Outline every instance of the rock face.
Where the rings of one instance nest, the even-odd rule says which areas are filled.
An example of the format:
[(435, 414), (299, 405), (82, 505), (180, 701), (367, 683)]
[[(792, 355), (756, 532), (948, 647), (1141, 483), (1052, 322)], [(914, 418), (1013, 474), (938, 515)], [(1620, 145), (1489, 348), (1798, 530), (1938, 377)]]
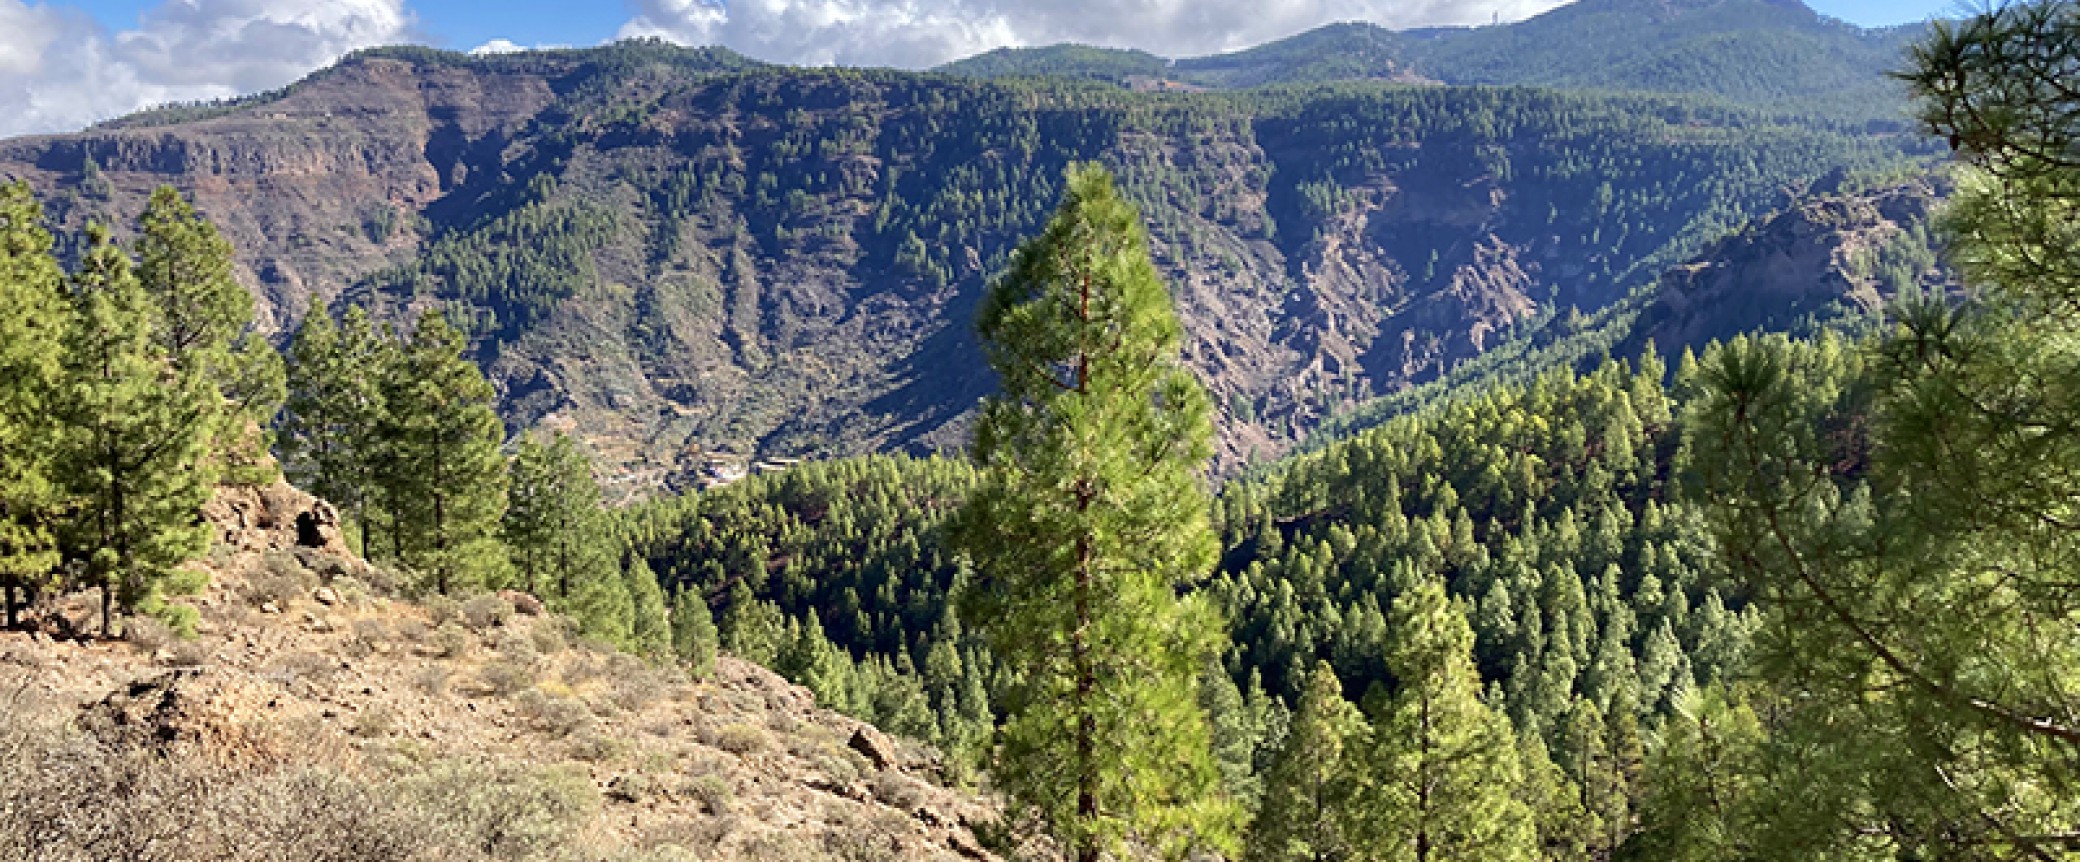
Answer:
[(1113, 166), (1152, 230), (1152, 252), (1186, 323), (1185, 357), (1215, 396), (1222, 467), (1276, 455), (1346, 404), (1437, 377), (1557, 308), (1599, 309), (1634, 288), (1633, 263), (1672, 251), (1692, 223), (1770, 204), (1785, 184), (1870, 155), (1871, 145), (1839, 132), (1752, 117), (1697, 114), (1662, 102), (1439, 87), (1334, 91), (1292, 98), (1035, 89), (948, 77), (881, 72), (746, 69), (743, 59), (652, 45), (475, 59), (424, 51), (364, 52), (270, 99), (214, 112), (149, 114), (77, 134), (0, 142), (0, 174), (34, 184), (61, 228), (132, 221), (152, 187), (169, 182), (191, 195), (239, 249), (240, 272), (279, 335), (316, 304), (359, 301), (394, 323), (438, 304), (470, 325), (510, 426), (567, 429), (585, 442), (619, 492), (675, 483), (718, 451), (751, 458), (962, 446), (972, 405), (994, 387), (971, 332), (979, 296), (1011, 250), (1045, 222), (1064, 163), (1095, 158)]
[(264, 487), (219, 487), (204, 508), (203, 515), (217, 530), (219, 544), (243, 551), (307, 551), (342, 557), (352, 554), (342, 536), (339, 514), (334, 506), (280, 481)]
[(1790, 330), (1846, 314), (1866, 314), (1878, 311), (1905, 286), (1938, 293), (1956, 289), (1950, 275), (1940, 267), (1925, 230), (1942, 191), (1932, 183), (1919, 181), (1860, 192), (1825, 194), (1757, 222), (1662, 276), (1659, 292), (1638, 317), (1632, 345), (1651, 339), (1666, 354), (1755, 329)]

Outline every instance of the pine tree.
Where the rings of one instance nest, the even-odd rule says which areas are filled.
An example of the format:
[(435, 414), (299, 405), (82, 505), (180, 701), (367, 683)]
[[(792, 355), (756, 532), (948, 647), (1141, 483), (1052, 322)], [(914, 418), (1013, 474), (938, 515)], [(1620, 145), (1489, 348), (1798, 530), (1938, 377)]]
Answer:
[(1356, 802), (1361, 820), (1354, 828), (1367, 859), (1421, 862), (1507, 862), (1534, 858), (1536, 837), (1530, 812), (1516, 796), (1521, 776), (1514, 737), (1507, 720), (1480, 702), (1480, 682), (1472, 661), (1473, 636), (1463, 613), (1451, 602), (1441, 581), (1430, 577), (1394, 599), (1389, 626), (1394, 636), (1386, 662), (1398, 688), (1390, 698), (1374, 695), (1367, 698), (1375, 714), (1366, 753), (1368, 779)]
[(624, 570), (631, 607), (631, 623), (629, 645), (637, 654), (657, 656), (666, 655), (672, 648), (672, 629), (664, 593), (656, 575), (642, 557), (634, 556)]
[(1088, 164), (1070, 169), (1064, 201), (1042, 235), (1026, 243), (984, 300), (978, 326), (1003, 392), (984, 403), (971, 454), (984, 475), (953, 529), (978, 572), (969, 613), (1014, 677), (997, 776), (1015, 801), (1036, 810), (1082, 862), (1138, 841), (1177, 856), (1195, 846), (1232, 847), (1237, 808), (1223, 797), (1196, 691), (1200, 668), (1218, 652), (1223, 627), (1201, 598), (1177, 599), (1176, 587), (1211, 572), (1217, 547), (1200, 473), (1210, 452), (1210, 409), (1204, 392), (1178, 362), (1180, 330), (1168, 296), (1150, 261), (1146, 237), (1134, 208), (1118, 197), (1105, 170)]
[[(1765, 614), (1753, 661), (1775, 689), (1767, 750), (1806, 754), (1770, 759), (1771, 816), (1758, 819), (1763, 847), (1803, 841), (1811, 856), (1880, 847), (1903, 857), (2053, 858), (2072, 853), (2071, 833), (2080, 816), (2074, 755), (2080, 741), (2080, 593), (2070, 589), (2080, 541), (2070, 519), (2080, 482), (2080, 205), (2080, 101), (2069, 72), (2080, 57), (2080, 4), (2070, 0), (1995, 3), (1964, 21), (1931, 25), (1904, 75), (1929, 129), (1950, 143), (1963, 162), (1940, 226), (1949, 237), (1945, 258), (1964, 276), (1971, 302), (1908, 295), (1888, 315), (1889, 325), (1860, 350), (1833, 340), (1744, 339), (1709, 353), (1692, 367), (1685, 439), (1722, 556)], [(1701, 644), (1690, 655), (1702, 684), (1724, 675), (1724, 664)]]
[(1353, 806), (1361, 775), (1353, 745), (1363, 739), (1366, 728), (1358, 709), (1344, 698), (1341, 685), (1328, 662), (1319, 662), (1306, 678), (1298, 709), (1294, 712), (1284, 744), (1265, 779), (1264, 801), (1251, 830), (1246, 858), (1250, 862), (1340, 862), (1360, 856), (1349, 828), (1358, 813)]
[(1261, 738), (1260, 730), (1239, 689), (1218, 662), (1209, 662), (1201, 677), (1200, 692), (1201, 707), (1208, 719), (1214, 759), (1222, 775), (1222, 783), (1228, 796), (1246, 812), (1255, 810), (1261, 795), (1261, 783), (1252, 766)]
[(1753, 821), (1757, 789), (1768, 780), (1766, 768), (1758, 760), (1763, 750), (1765, 731), (1756, 714), (1745, 705), (1730, 701), (1720, 689), (1701, 691), (1683, 688), (1672, 695), (1674, 709), (1661, 734), (1661, 742), (1646, 768), (1641, 830), (1625, 844), (1638, 858), (1679, 862), (1702, 862), (1738, 858), (1759, 858), (1753, 838), (1763, 831)]
[(273, 468), (262, 429), (271, 423), (283, 400), (284, 376), (280, 355), (252, 331), (254, 299), (232, 276), (233, 252), (230, 243), (171, 186), (162, 186), (153, 193), (140, 219), (136, 277), (158, 308), (153, 338), (179, 369), (197, 372), (216, 385), (223, 399), (211, 433), (221, 479), (242, 484), (259, 484), (271, 480)]
[[(506, 504), (506, 463), (500, 452), (504, 429), (492, 406), (493, 390), (475, 364), (464, 356), (465, 340), (438, 312), (423, 314), (412, 338), (384, 380), (385, 427), (384, 492), (394, 515), (390, 527), (400, 563), (428, 579), (430, 587), (445, 595), (457, 588), (495, 584), (506, 566), (505, 552), (495, 536)], [(609, 577), (618, 588), (621, 579)]]
[[(569, 437), (558, 432), (545, 445), (532, 438), (522, 439), (510, 463), (509, 503), (500, 528), (521, 586), (545, 598), (553, 608), (573, 616), (588, 634), (619, 644), (635, 636), (639, 620), (638, 595), (617, 562), (598, 485), (589, 461)], [(662, 594), (658, 593), (656, 609), (662, 610)], [(653, 637), (664, 629), (646, 630)]]
[(293, 483), (338, 506), (346, 515), (366, 557), (374, 555), (369, 540), (368, 512), (380, 450), (379, 430), (384, 416), (380, 385), (389, 356), (360, 307), (352, 307), (341, 324), (336, 324), (328, 311), (316, 307), (305, 318), (291, 344), (287, 378), (288, 394), (278, 428), (278, 447), (283, 467)]
[(712, 673), (720, 639), (709, 607), (697, 586), (681, 586), (673, 599), (671, 618), (673, 651), (695, 679), (704, 679)]
[(0, 588), (4, 588), (5, 625), (16, 626), (19, 608), (35, 591), (48, 586), (59, 561), (52, 528), (61, 494), (52, 476), (60, 429), (53, 414), (62, 374), (61, 360), (71, 315), (62, 290), (63, 274), (50, 253), (52, 238), (41, 226), (42, 211), (25, 183), (0, 184)]
[(195, 366), (180, 366), (152, 337), (159, 312), (133, 276), (127, 257), (99, 227), (90, 229), (89, 247), (70, 284), (77, 317), (66, 350), (66, 389), (60, 410), (69, 428), (62, 475), (80, 503), (68, 531), (69, 555), (86, 563), (87, 581), (101, 589), (102, 630), (110, 633), (112, 609), (152, 611), (158, 591), (177, 567), (206, 549), (209, 531), (197, 515), (214, 485), (206, 455), (219, 395)]
[(232, 247), (171, 185), (155, 189), (139, 221), (137, 280), (158, 307), (153, 336), (160, 349), (180, 366), (192, 366), (212, 352), (224, 350), (251, 324), (254, 303), (250, 294), (237, 284), (232, 275)]
[(719, 627), (722, 649), (744, 660), (771, 668), (787, 642), (786, 619), (779, 609), (770, 602), (758, 599), (746, 582), (740, 579), (732, 584)]
[(576, 583), (569, 599), (556, 603), (578, 623), (580, 632), (586, 636), (617, 648), (626, 648), (631, 644), (634, 632), (636, 610), (628, 581), (611, 561), (598, 577), (589, 577)]

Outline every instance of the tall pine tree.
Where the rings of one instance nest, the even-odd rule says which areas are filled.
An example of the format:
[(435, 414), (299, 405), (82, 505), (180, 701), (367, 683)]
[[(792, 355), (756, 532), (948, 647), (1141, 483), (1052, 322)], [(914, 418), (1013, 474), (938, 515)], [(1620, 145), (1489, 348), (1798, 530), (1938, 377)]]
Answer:
[(1521, 778), (1514, 735), (1506, 719), (1481, 702), (1479, 678), (1472, 661), (1473, 636), (1464, 614), (1451, 602), (1440, 579), (1428, 578), (1395, 598), (1388, 627), (1393, 635), (1386, 664), (1397, 685), (1392, 697), (1368, 697), (1375, 714), (1367, 753), (1369, 778), (1357, 801), (1363, 858), (1395, 862), (1527, 862), (1536, 855), (1536, 835), (1530, 810), (1515, 795)]
[(672, 644), (674, 653), (695, 679), (704, 679), (712, 673), (719, 642), (719, 634), (709, 607), (697, 586), (682, 585), (674, 597), (671, 610)]
[(1196, 846), (1232, 849), (1238, 810), (1223, 794), (1196, 688), (1200, 670), (1220, 646), (1223, 625), (1198, 597), (1180, 600), (1176, 589), (1211, 572), (1217, 548), (1201, 473), (1210, 454), (1211, 429), (1207, 396), (1178, 360), (1180, 329), (1167, 292), (1150, 262), (1146, 235), (1134, 208), (1118, 197), (1109, 174), (1093, 164), (1069, 169), (1065, 198), (1043, 233), (1020, 248), (1009, 271), (989, 289), (978, 327), (1003, 390), (983, 405), (971, 454), (984, 475), (953, 529), (978, 571), (969, 613), (1014, 677), (996, 776), (1015, 801), (1036, 810), (1082, 862), (1139, 842), (1176, 857)]
[(53, 413), (61, 375), (61, 359), (70, 316), (62, 288), (63, 275), (50, 252), (52, 237), (41, 227), (42, 211), (25, 183), (0, 184), (0, 589), (4, 589), (5, 625), (16, 626), (18, 611), (31, 592), (45, 586), (58, 564), (52, 528), (60, 493), (51, 476), (60, 430)]
[(283, 466), (292, 482), (342, 508), (365, 555), (369, 555), (367, 515), (372, 479), (380, 454), (379, 430), (383, 413), (380, 383), (387, 358), (364, 313), (357, 307), (349, 310), (345, 326), (336, 324), (328, 311), (316, 307), (306, 316), (289, 348), (288, 395), (278, 426), (278, 448)]
[(1353, 743), (1363, 740), (1366, 724), (1356, 708), (1344, 698), (1341, 685), (1328, 662), (1319, 662), (1306, 678), (1298, 708), (1293, 715), (1286, 740), (1266, 777), (1264, 801), (1251, 831), (1246, 859), (1250, 862), (1343, 862), (1359, 856), (1349, 829), (1357, 813), (1352, 806), (1362, 776)]
[(70, 284), (77, 317), (66, 350), (66, 386), (61, 411), (69, 427), (62, 474), (80, 504), (68, 531), (69, 554), (85, 564), (88, 582), (101, 589), (102, 630), (110, 633), (113, 609), (151, 609), (161, 586), (177, 567), (206, 549), (209, 533), (198, 515), (214, 484), (207, 453), (220, 397), (197, 366), (181, 366), (153, 336), (159, 311), (133, 276), (128, 258), (99, 227), (90, 230), (89, 247)]
[(569, 437), (558, 432), (545, 444), (531, 437), (521, 440), (510, 463), (509, 503), (501, 528), (520, 586), (544, 598), (557, 610), (574, 616), (587, 633), (620, 644), (632, 636), (636, 610), (629, 604), (636, 598), (616, 559), (599, 488), (588, 459)]
[(505, 553), (496, 536), (506, 504), (506, 462), (500, 451), (504, 429), (493, 408), (493, 388), (464, 353), (466, 340), (439, 313), (427, 312), (384, 382), (385, 456), (381, 480), (393, 517), (389, 526), (399, 562), (425, 578), (428, 586), (445, 595), (459, 588), (495, 585), (506, 569)]
[(280, 355), (252, 330), (254, 299), (233, 277), (233, 253), (230, 243), (171, 186), (161, 186), (152, 195), (139, 221), (137, 280), (158, 309), (153, 335), (160, 349), (182, 370), (199, 373), (216, 386), (222, 398), (212, 429), (212, 446), (222, 479), (243, 484), (260, 483), (274, 478), (263, 429), (271, 423), (283, 400), (284, 376)]

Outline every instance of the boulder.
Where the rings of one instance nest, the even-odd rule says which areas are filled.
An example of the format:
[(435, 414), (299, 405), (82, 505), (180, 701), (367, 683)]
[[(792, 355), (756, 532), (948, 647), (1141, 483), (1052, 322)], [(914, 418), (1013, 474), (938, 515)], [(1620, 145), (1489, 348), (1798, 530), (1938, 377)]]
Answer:
[(518, 614), (529, 616), (538, 616), (544, 613), (545, 609), (544, 605), (540, 599), (528, 593), (514, 590), (500, 590), (497, 595), (508, 602)]
[(894, 744), (883, 734), (869, 726), (861, 725), (854, 732), (848, 741), (848, 747), (865, 757), (876, 769), (889, 769), (897, 764), (897, 753)]

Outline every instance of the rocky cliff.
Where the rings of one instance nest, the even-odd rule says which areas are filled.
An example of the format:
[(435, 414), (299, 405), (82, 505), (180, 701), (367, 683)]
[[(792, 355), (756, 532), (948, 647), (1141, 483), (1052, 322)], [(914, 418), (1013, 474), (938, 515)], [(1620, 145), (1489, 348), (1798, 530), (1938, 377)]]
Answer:
[(1628, 345), (1639, 345), (1650, 339), (1667, 353), (1752, 330), (1795, 331), (1841, 319), (1875, 315), (1904, 290), (1938, 294), (1957, 290), (1954, 275), (1941, 264), (1937, 248), (1929, 233), (1929, 220), (1943, 193), (1933, 181), (1918, 181), (1863, 190), (1825, 192), (1753, 223), (1664, 274), (1652, 301), (1641, 312)]

